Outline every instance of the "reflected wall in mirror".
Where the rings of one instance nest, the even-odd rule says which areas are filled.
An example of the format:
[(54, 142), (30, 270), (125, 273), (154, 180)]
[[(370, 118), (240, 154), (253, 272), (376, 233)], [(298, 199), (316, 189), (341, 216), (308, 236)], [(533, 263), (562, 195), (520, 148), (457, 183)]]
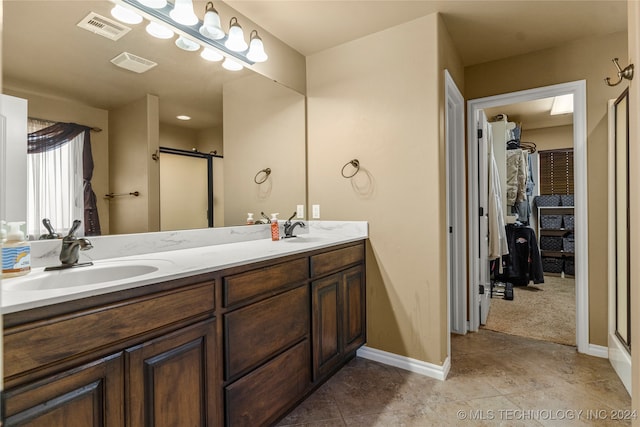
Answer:
[[(103, 234), (135, 233), (161, 230), (161, 169), (164, 180), (174, 181), (170, 174), (180, 174), (169, 161), (152, 159), (161, 146), (221, 155), (214, 162), (214, 226), (244, 224), (247, 212), (294, 212), (296, 205), (305, 203), (305, 110), (304, 96), (250, 70), (234, 72), (223, 69), (220, 62), (207, 62), (196, 52), (183, 51), (175, 46), (175, 39), (161, 40), (152, 37), (145, 32), (146, 22), (136, 25), (118, 24), (132, 29), (122, 37), (114, 41), (76, 26), (91, 13), (112, 19), (110, 13), (113, 3), (106, 1), (81, 2), (75, 1), (10, 1), (4, 5), (3, 93), (28, 100), (28, 116), (53, 121), (73, 122), (103, 130), (90, 133), (95, 166), (92, 184), (98, 199), (98, 209)], [(115, 66), (109, 61), (123, 52), (128, 52), (159, 64), (145, 73), (139, 74)], [(274, 169), (269, 193), (252, 182), (255, 172), (265, 167)], [(170, 229), (199, 228), (203, 222), (181, 223), (178, 219), (163, 222)], [(108, 193), (125, 194), (139, 191), (139, 197), (104, 197)], [(201, 208), (183, 206), (184, 211), (198, 211), (205, 219), (207, 214)], [(182, 194), (190, 194), (203, 185), (187, 185)], [(189, 121), (178, 121), (177, 115), (191, 116)]]
[(630, 292), (630, 274), (629, 197), (629, 128), (628, 89), (614, 102), (615, 132), (615, 163), (614, 167), (615, 175), (615, 239), (616, 243), (615, 288), (615, 333), (629, 351), (631, 347)]

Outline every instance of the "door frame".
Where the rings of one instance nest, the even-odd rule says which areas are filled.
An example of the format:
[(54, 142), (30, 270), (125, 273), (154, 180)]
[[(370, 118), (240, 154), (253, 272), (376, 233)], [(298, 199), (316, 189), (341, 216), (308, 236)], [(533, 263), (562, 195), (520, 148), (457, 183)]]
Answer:
[(477, 176), (478, 148), (475, 118), (477, 110), (562, 95), (572, 94), (574, 98), (573, 129), (574, 166), (575, 222), (576, 244), (575, 254), (576, 264), (575, 278), (576, 284), (576, 342), (578, 352), (603, 356), (589, 345), (588, 252), (588, 209), (587, 154), (586, 80), (571, 82), (470, 100), (467, 113), (469, 181), (469, 245), (469, 330), (477, 332), (479, 325), (479, 288), (477, 279), (479, 275), (477, 259), (479, 250), (478, 233), (478, 195), (474, 190), (473, 176)]
[(467, 302), (466, 227), (466, 179), (464, 121), (464, 99), (448, 70), (444, 70), (445, 80), (445, 117), (446, 139), (446, 161), (447, 239), (447, 269), (448, 301), (447, 305), (449, 355), (450, 353), (450, 332), (461, 334), (467, 333)]

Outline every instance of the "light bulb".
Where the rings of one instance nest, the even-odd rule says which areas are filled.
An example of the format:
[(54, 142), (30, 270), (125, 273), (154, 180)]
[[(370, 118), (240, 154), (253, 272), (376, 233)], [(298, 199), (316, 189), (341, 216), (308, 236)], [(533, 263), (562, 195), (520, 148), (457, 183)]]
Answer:
[(243, 69), (243, 65), (229, 58), (226, 58), (224, 62), (222, 63), (222, 67), (228, 70), (233, 71), (238, 71)]
[(224, 56), (215, 50), (210, 48), (206, 48), (201, 52), (200, 56), (204, 59), (208, 61), (212, 61), (213, 62), (223, 60)]
[(129, 9), (125, 8), (120, 5), (115, 5), (111, 11), (112, 16), (120, 21), (124, 23), (131, 24), (139, 24), (143, 20), (142, 16), (141, 16)]
[(150, 22), (146, 28), (147, 33), (157, 38), (162, 39), (169, 39), (174, 36), (174, 32), (165, 26), (162, 25), (155, 22)]
[(233, 17), (230, 22), (230, 27), (228, 37), (225, 42), (225, 46), (229, 49), (236, 52), (242, 52), (247, 50), (248, 46), (244, 39), (243, 31), (237, 21), (237, 18)]
[(155, 9), (159, 9), (163, 8), (167, 5), (167, 1), (165, 0), (137, 0), (138, 2), (139, 3), (147, 7)]
[(178, 48), (188, 51), (196, 51), (200, 49), (200, 45), (197, 43), (193, 41), (182, 36), (179, 36), (175, 43)]
[(195, 25), (199, 21), (197, 16), (194, 13), (192, 0), (176, 0), (175, 3), (174, 8), (169, 14), (171, 18), (176, 22), (181, 24), (190, 26)]
[(220, 18), (216, 10), (213, 6), (213, 2), (208, 2), (206, 8), (206, 12), (204, 16), (203, 24), (200, 28), (199, 31), (202, 35), (206, 37), (214, 40), (218, 40), (224, 38), (225, 34), (221, 27)]
[(249, 50), (246, 56), (250, 60), (254, 62), (265, 62), (268, 58), (268, 57), (264, 50), (264, 46), (262, 40), (258, 35), (257, 31), (253, 30), (251, 33), (250, 38)]

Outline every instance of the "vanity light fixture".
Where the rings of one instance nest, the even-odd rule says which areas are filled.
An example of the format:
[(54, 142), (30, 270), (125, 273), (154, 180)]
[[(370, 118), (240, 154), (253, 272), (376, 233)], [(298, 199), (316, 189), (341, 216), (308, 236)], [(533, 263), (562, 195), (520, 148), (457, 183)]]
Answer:
[(200, 34), (210, 39), (215, 40), (219, 40), (225, 37), (225, 33), (221, 27), (220, 17), (217, 11), (214, 7), (212, 2), (208, 2), (206, 6), (203, 25), (199, 29)]
[[(200, 54), (206, 60), (213, 61), (228, 58), (223, 64), (224, 68), (231, 70), (241, 70), (245, 64), (252, 65), (258, 62), (266, 61), (268, 57), (264, 50), (264, 43), (255, 29), (250, 34), (250, 45), (245, 41), (243, 31), (236, 17), (232, 17), (229, 23), (230, 27), (228, 36), (220, 27), (220, 16), (216, 10), (212, 1), (207, 1), (203, 22), (199, 21), (193, 10), (193, 0), (175, 0), (162, 7), (160, 2), (165, 0), (110, 0), (117, 5), (137, 13), (155, 25), (148, 24), (147, 32), (157, 37), (171, 38), (166, 28), (179, 36), (175, 43), (181, 49), (196, 51), (203, 47), (209, 50)], [(162, 31), (159, 27), (166, 27)]]
[(152, 21), (147, 25), (146, 29), (147, 33), (154, 37), (161, 39), (168, 39), (173, 38), (175, 34), (172, 30), (165, 26)]
[(200, 49), (200, 45), (197, 43), (183, 36), (179, 36), (175, 43), (177, 45), (176, 46), (183, 50), (190, 51), (196, 51)]
[(115, 18), (124, 23), (131, 24), (138, 24), (142, 22), (143, 18), (132, 10), (125, 8), (120, 5), (115, 5), (111, 11), (111, 15)]
[(222, 67), (230, 71), (239, 71), (243, 69), (243, 65), (238, 62), (227, 57), (222, 64)]
[(176, 22), (183, 25), (192, 26), (198, 23), (198, 18), (194, 13), (192, 0), (175, 0), (174, 7), (169, 14), (172, 19)]
[(262, 40), (259, 36), (257, 30), (253, 30), (250, 34), (250, 39), (249, 50), (246, 54), (247, 58), (255, 62), (265, 62), (268, 58), (268, 57), (264, 50), (264, 46)]
[(225, 57), (217, 51), (213, 49), (205, 47), (201, 53), (200, 52), (200, 56), (204, 59), (208, 61), (215, 62), (220, 61)]
[(230, 21), (230, 25), (228, 37), (224, 44), (229, 49), (235, 52), (243, 52), (247, 50), (248, 46), (244, 39), (244, 34), (242, 29), (238, 22), (237, 17), (232, 17)]
[(168, 1), (164, 0), (137, 0), (139, 3), (147, 7), (149, 7), (155, 9), (160, 9), (166, 7)]

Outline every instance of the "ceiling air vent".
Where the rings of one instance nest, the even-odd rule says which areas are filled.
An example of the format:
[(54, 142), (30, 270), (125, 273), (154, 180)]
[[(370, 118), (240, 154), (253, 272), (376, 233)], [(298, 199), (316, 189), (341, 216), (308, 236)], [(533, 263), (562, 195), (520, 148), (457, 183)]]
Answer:
[(93, 12), (91, 12), (82, 20), (77, 25), (77, 26), (84, 29), (107, 38), (114, 41), (119, 39), (132, 29), (117, 22)]
[(156, 66), (157, 63), (135, 55), (127, 52), (123, 52), (111, 60), (112, 63), (119, 67), (138, 73), (143, 73)]

